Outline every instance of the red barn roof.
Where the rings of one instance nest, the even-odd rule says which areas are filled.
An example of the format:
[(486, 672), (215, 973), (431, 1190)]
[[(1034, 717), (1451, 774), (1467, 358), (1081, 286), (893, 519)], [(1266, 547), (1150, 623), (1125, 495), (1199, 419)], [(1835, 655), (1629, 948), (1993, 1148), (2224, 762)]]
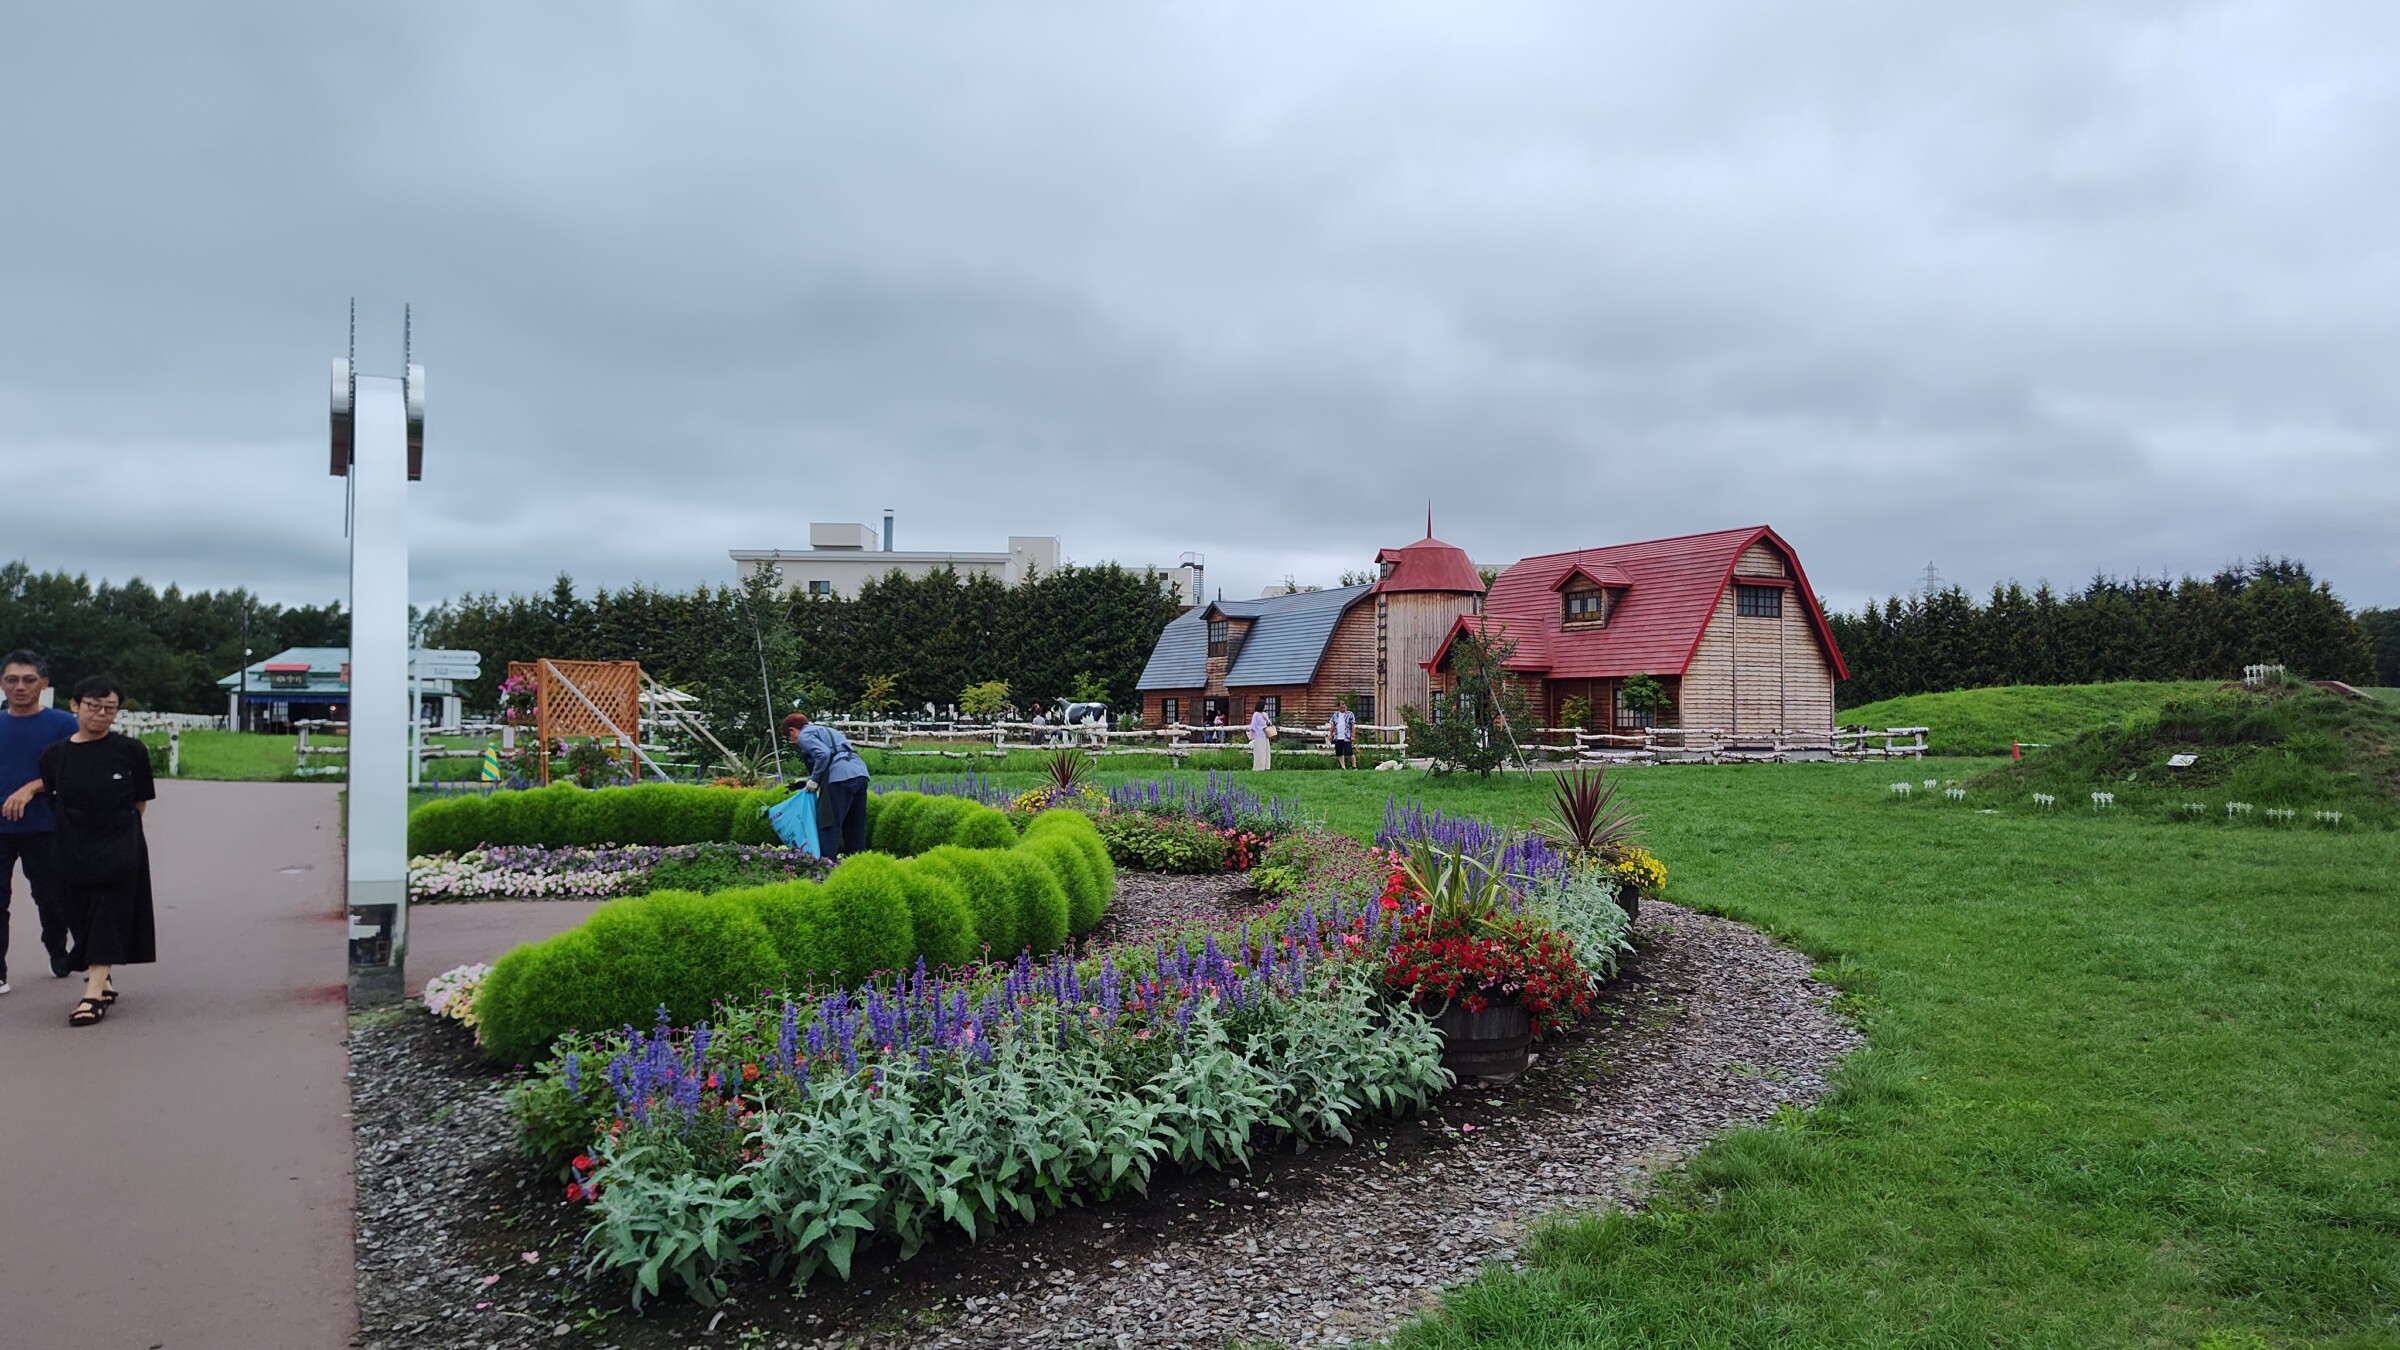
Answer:
[[(1493, 584), (1484, 603), (1484, 622), (1518, 644), (1509, 667), (1559, 680), (1620, 678), (1634, 674), (1679, 675), (1685, 673), (1743, 552), (1762, 540), (1782, 555), (1793, 574), (1794, 586), (1837, 678), (1847, 678), (1847, 669), (1792, 548), (1764, 525), (1527, 558), (1507, 568)], [(1605, 586), (1622, 589), (1603, 628), (1567, 630), (1556, 591), (1578, 571)], [(1448, 639), (1429, 664), (1437, 667), (1448, 657)], [(1463, 617), (1450, 636), (1477, 622)]]
[(1392, 564), (1391, 570), (1371, 589), (1371, 594), (1423, 592), (1481, 594), (1487, 588), (1465, 551), (1429, 536), (1408, 546), (1379, 550), (1377, 564)]

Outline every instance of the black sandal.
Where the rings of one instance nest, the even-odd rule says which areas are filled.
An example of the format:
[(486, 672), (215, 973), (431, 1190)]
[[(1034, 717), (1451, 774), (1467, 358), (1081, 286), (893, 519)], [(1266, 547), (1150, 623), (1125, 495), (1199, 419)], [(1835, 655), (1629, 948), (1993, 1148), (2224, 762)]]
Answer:
[(113, 1007), (118, 999), (118, 991), (114, 989), (113, 984), (104, 988), (98, 1001), (105, 1007)]
[(69, 1026), (82, 1027), (97, 1025), (105, 1016), (108, 1005), (100, 999), (87, 997), (80, 1000), (68, 1019)]

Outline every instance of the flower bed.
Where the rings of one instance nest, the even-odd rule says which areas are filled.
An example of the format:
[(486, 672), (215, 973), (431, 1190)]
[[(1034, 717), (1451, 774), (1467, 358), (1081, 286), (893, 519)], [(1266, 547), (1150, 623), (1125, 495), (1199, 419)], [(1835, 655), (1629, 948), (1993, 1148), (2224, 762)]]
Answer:
[(821, 880), (831, 865), (799, 849), (722, 843), (672, 846), (581, 847), (499, 846), (470, 850), (457, 856), (439, 855), (412, 858), (408, 868), (411, 900), (432, 903), (490, 898), (537, 899), (607, 898), (674, 888), (703, 893), (782, 880)]
[(903, 1260), (944, 1229), (973, 1238), (1004, 1222), (1032, 1220), (1065, 1204), (1146, 1189), (1156, 1171), (1246, 1166), (1259, 1146), (1350, 1138), (1354, 1121), (1416, 1110), (1445, 1084), (1438, 1036), (1422, 1016), (1379, 995), (1377, 964), (1353, 959), (1345, 939), (1388, 927), (1366, 912), (1328, 924), (1312, 913), (1271, 937), (1169, 944), (1080, 967), (1061, 958), (961, 980), (916, 973), (891, 990), (729, 1007), (712, 1025), (578, 1039), (515, 1099), (529, 1145), (552, 1150), (581, 1137), (590, 1146), (570, 1159), (569, 1197), (594, 1205), (589, 1269), (631, 1278), (638, 1301), (670, 1282), (703, 1301), (722, 1295), (727, 1274), (762, 1258), (801, 1284), (825, 1268), (846, 1279), (861, 1241), (890, 1240)]
[[(669, 1287), (709, 1301), (742, 1269), (848, 1276), (859, 1243), (891, 1242), (903, 1259), (945, 1230), (972, 1237), (1071, 1204), (1147, 1187), (1158, 1171), (1248, 1166), (1257, 1149), (1349, 1137), (1357, 1121), (1415, 1110), (1449, 1081), (1432, 1015), (1452, 1004), (1520, 1003), (1542, 1037), (1579, 1016), (1627, 943), (1613, 875), (1481, 822), (1394, 810), (1388, 849), (1308, 828), (1235, 786), (1143, 785), (1096, 813), (1058, 808), (1036, 817), (1011, 849), (932, 848), (909, 860), (862, 854), (816, 885), (703, 897), (672, 893), (609, 905), (586, 928), (506, 957), (472, 998), (487, 1051), (543, 1061), (512, 1099), (527, 1149), (566, 1169), (571, 1198), (592, 1207), (588, 1270), (631, 1280), (636, 1303)], [(1043, 960), (1040, 953), (1090, 925), (1020, 892), (1018, 877), (1040, 871), (1064, 894), (1117, 853), (1206, 837), (1220, 871), (1244, 820), (1277, 828), (1244, 844), (1276, 904), (1256, 920)], [(946, 835), (983, 806), (970, 793), (885, 793), (874, 826), (895, 850)], [(982, 966), (940, 947), (943, 931), (1050, 916), (1014, 963)], [(854, 946), (815, 971), (891, 970), (914, 963), (906, 976), (813, 985), (790, 952)], [(595, 991), (616, 1011), (563, 1007), (562, 991)], [(875, 929), (872, 955), (847, 928)]]

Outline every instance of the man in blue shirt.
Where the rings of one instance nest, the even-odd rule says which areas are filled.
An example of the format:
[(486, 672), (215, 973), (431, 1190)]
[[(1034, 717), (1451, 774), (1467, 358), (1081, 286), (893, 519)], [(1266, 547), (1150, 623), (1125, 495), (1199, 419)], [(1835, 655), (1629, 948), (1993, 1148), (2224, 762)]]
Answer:
[[(9, 911), (14, 871), (20, 863), (39, 919), (40, 934), (54, 978), (69, 974), (67, 923), (58, 903), (52, 868), (53, 819), (47, 793), (35, 797), (12, 818), (0, 818), (0, 993), (8, 992)], [(40, 777), (38, 761), (43, 749), (76, 733), (77, 719), (65, 710), (42, 708), (40, 699), (47, 682), (46, 664), (32, 652), (15, 651), (0, 659), (0, 690), (5, 692), (6, 714), (0, 717), (0, 797), (5, 797)]]
[(806, 766), (807, 780), (802, 786), (818, 791), (823, 804), (818, 816), (821, 855), (830, 861), (867, 848), (865, 798), (869, 782), (869, 770), (845, 736), (835, 729), (814, 724), (805, 713), (793, 712), (784, 719), (783, 726)]

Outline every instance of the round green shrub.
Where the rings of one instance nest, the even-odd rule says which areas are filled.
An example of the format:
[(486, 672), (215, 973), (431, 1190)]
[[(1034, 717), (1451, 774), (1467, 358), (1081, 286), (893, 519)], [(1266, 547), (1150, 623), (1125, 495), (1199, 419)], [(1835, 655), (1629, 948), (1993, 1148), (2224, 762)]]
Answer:
[(873, 850), (897, 857), (913, 852), (915, 821), (926, 800), (921, 794), (910, 792), (883, 793), (879, 810), (874, 813), (869, 824), (869, 844)]
[(708, 1017), (718, 998), (754, 992), (775, 982), (781, 969), (769, 932), (747, 904), (723, 897), (703, 897), (687, 892), (663, 891), (604, 904), (583, 927), (609, 965), (620, 1019), (640, 1025), (662, 1007), (680, 1025)]
[(835, 975), (848, 983), (859, 983), (882, 971), (898, 971), (913, 963), (915, 934), (900, 862), (878, 853), (865, 853), (845, 858), (821, 884), (821, 909), (825, 946)]
[(483, 844), (514, 844), (539, 841), (526, 839), (528, 832), (521, 822), (529, 817), (523, 806), (530, 794), (525, 790), (503, 789), (481, 798), (483, 812), (474, 832), (479, 836), (476, 842)]
[(1106, 900), (1095, 877), (1090, 873), (1086, 860), (1074, 846), (1063, 838), (1051, 836), (1024, 840), (1017, 851), (1028, 853), (1041, 861), (1054, 875), (1068, 902), (1070, 934), (1082, 934), (1096, 924), (1105, 908)]
[(972, 803), (964, 799), (950, 796), (928, 796), (922, 802), (911, 825), (908, 854), (912, 856), (952, 842), (953, 834), (965, 818)]
[(791, 987), (824, 983), (836, 966), (827, 943), (824, 923), (822, 886), (814, 882), (792, 881), (726, 893), (726, 897), (748, 905), (768, 931), (776, 953), (782, 979)]
[(489, 813), (482, 796), (464, 796), (431, 801), (412, 809), (407, 820), (408, 851), (412, 857), (436, 853), (462, 853), (483, 842), (478, 836)]
[(1003, 849), (1015, 847), (1019, 835), (1005, 812), (980, 803), (966, 802), (967, 809), (961, 821), (952, 831), (948, 842), (968, 849)]
[(993, 959), (1010, 960), (1025, 947), (1017, 889), (999, 870), (988, 851), (945, 845), (913, 859), (913, 866), (947, 876), (957, 887), (972, 918), (979, 944)]
[(911, 916), (916, 954), (931, 968), (963, 966), (977, 959), (982, 944), (961, 887), (942, 869), (921, 866), (914, 859), (899, 868)]
[(531, 1063), (545, 1057), (554, 1039), (566, 1030), (609, 1028), (629, 1020), (619, 1014), (612, 974), (596, 943), (585, 929), (577, 927), (542, 942), (518, 946), (495, 962), (475, 998), (484, 1054), (500, 1063)]
[(1068, 899), (1051, 864), (1024, 847), (1002, 851), (985, 852), (1006, 884), (1015, 891), (1020, 918), (1022, 943), (1037, 953), (1046, 953), (1063, 947), (1068, 937), (1071, 913)]
[(499, 813), (509, 838), (498, 843), (559, 845), (587, 843), (586, 790), (569, 783), (511, 793), (504, 806)]
[(1071, 884), (1067, 888), (1074, 905), (1073, 923), (1075, 933), (1084, 933), (1097, 923), (1114, 895), (1114, 867), (1098, 828), (1090, 817), (1079, 811), (1054, 810), (1036, 817), (1024, 835), (1027, 844), (1039, 842), (1059, 849), (1072, 860), (1082, 881), (1082, 890)]
[(765, 809), (784, 795), (782, 789), (769, 788), (740, 791), (732, 813), (732, 842), (756, 845), (779, 844), (780, 840), (764, 813)]

